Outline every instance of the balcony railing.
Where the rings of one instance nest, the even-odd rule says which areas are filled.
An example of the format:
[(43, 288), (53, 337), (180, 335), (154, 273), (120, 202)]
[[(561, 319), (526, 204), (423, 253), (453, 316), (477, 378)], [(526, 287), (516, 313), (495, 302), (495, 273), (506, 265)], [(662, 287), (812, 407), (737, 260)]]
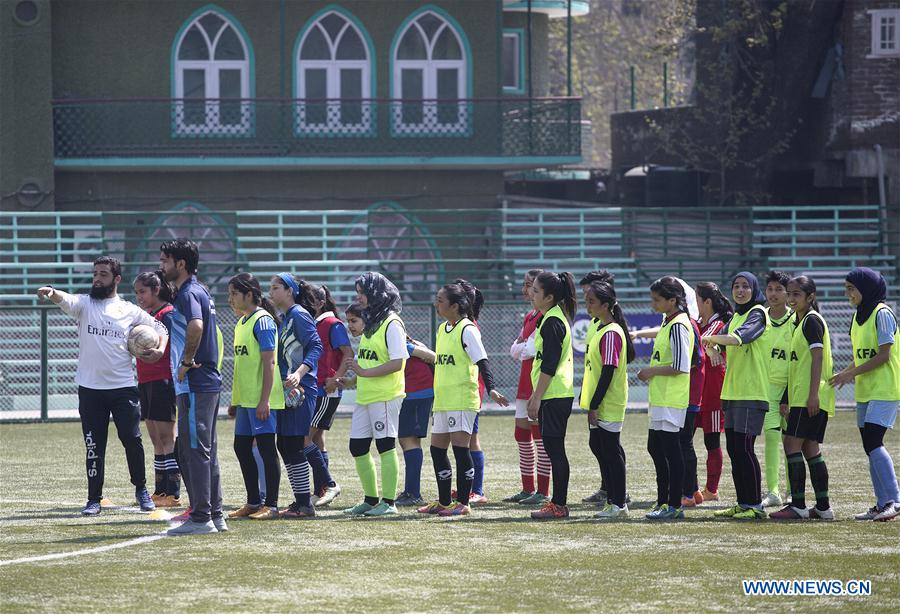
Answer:
[(179, 99), (53, 100), (55, 155), (57, 160), (107, 158), (396, 158), (439, 158), (546, 159), (547, 164), (577, 161), (581, 155), (581, 102), (579, 98), (424, 100), (355, 100), (259, 99), (216, 100)]

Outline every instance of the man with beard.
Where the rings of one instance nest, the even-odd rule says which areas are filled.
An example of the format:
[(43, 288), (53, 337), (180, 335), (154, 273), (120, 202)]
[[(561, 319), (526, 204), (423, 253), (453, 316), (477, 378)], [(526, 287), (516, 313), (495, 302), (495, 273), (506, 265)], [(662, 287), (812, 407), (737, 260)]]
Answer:
[(127, 463), (137, 502), (143, 512), (156, 509), (146, 488), (144, 452), (141, 439), (139, 394), (135, 383), (132, 358), (127, 349), (127, 341), (130, 330), (137, 325), (148, 325), (157, 330), (160, 338), (158, 346), (145, 352), (140, 358), (146, 362), (157, 362), (162, 356), (169, 338), (165, 327), (136, 305), (121, 299), (116, 292), (121, 279), (121, 264), (117, 259), (102, 255), (93, 262), (93, 283), (89, 294), (69, 294), (46, 285), (37, 291), (38, 298), (49, 299), (77, 321), (79, 337), (79, 359), (75, 380), (78, 385), (79, 412), (86, 449), (86, 466), (88, 482), (88, 501), (81, 513), (86, 516), (97, 516), (101, 511), (102, 490), (104, 479), (104, 465), (110, 413), (114, 420), (119, 438), (125, 448)]
[(215, 305), (207, 290), (197, 279), (199, 251), (195, 242), (182, 238), (164, 242), (160, 247), (160, 267), (165, 279), (177, 288), (173, 311), (171, 361), (175, 382), (178, 428), (176, 443), (179, 462), (190, 499), (190, 514), (183, 524), (168, 530), (171, 536), (215, 533), (228, 530), (222, 511), (222, 495), (217, 450), (216, 421), (222, 380), (219, 370), (221, 341), (217, 333)]

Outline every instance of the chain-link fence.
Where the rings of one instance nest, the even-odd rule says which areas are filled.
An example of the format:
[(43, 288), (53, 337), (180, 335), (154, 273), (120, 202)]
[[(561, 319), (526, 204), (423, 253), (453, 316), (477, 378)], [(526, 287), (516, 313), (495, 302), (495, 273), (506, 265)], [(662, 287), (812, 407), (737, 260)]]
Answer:
[[(36, 419), (45, 416), (51, 419), (77, 416), (77, 389), (74, 378), (79, 358), (77, 330), (72, 319), (54, 306), (29, 307), (0, 307), (0, 327), (2, 331), (4, 351), (0, 360), (0, 419)], [(483, 308), (479, 323), (494, 375), (500, 390), (511, 399), (515, 396), (520, 364), (509, 356), (509, 347), (519, 333), (527, 306), (523, 303), (492, 303)], [(835, 369), (841, 369), (852, 361), (849, 325), (855, 310), (845, 302), (821, 303), (821, 310), (829, 325)], [(402, 316), (411, 337), (432, 345), (438, 320), (432, 305), (420, 304), (404, 304)], [(232, 366), (230, 351), (236, 317), (226, 305), (219, 304), (218, 321), (225, 339), (222, 405), (227, 405), (230, 398)], [(639, 347), (639, 357), (628, 366), (630, 405), (638, 409), (646, 404), (647, 386), (636, 378), (636, 373), (649, 361)], [(626, 315), (639, 328), (656, 319), (646, 304), (634, 303), (625, 306)], [(575, 387), (580, 386), (583, 369), (579, 350), (583, 348), (582, 327), (575, 323), (574, 341), (576, 352)], [(852, 384), (836, 392), (839, 405), (850, 406), (854, 403)], [(581, 312), (579, 318), (587, 318)]]

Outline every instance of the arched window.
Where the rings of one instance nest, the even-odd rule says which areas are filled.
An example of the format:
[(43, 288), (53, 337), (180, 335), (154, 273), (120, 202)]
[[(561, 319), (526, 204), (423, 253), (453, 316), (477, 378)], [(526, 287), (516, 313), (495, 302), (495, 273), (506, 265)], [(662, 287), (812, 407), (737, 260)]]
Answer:
[(309, 136), (322, 135), (336, 136), (365, 134), (373, 130), (372, 83), (372, 52), (368, 37), (360, 24), (351, 16), (338, 9), (325, 9), (324, 13), (313, 18), (304, 28), (299, 38), (295, 55), (295, 92), (298, 99), (296, 118), (298, 134)]
[(174, 57), (174, 96), (177, 100), (174, 109), (175, 133), (181, 135), (249, 135), (251, 128), (252, 105), (248, 100), (251, 96), (252, 48), (240, 33), (236, 22), (219, 10), (209, 9), (193, 17), (176, 39)]
[(469, 106), (465, 100), (470, 96), (469, 51), (464, 34), (436, 10), (428, 9), (411, 18), (396, 38), (393, 50), (392, 97), (392, 126), (395, 133), (412, 135), (453, 136), (467, 133), (469, 121)]

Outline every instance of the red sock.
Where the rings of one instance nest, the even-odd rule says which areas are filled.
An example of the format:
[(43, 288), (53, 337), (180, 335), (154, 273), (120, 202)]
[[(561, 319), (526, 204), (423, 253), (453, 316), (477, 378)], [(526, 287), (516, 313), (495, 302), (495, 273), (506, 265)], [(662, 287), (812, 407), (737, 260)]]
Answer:
[(514, 430), (514, 435), (518, 446), (519, 454), (519, 462), (523, 491), (528, 492), (535, 492), (535, 448), (531, 430), (517, 427)]
[(723, 462), (723, 455), (721, 447), (708, 451), (707, 464), (707, 476), (706, 489), (710, 492), (717, 492), (721, 475)]
[(550, 460), (544, 449), (542, 438), (540, 432), (540, 426), (532, 423), (531, 428), (537, 454), (537, 491), (546, 496), (549, 496), (550, 479), (552, 468)]

